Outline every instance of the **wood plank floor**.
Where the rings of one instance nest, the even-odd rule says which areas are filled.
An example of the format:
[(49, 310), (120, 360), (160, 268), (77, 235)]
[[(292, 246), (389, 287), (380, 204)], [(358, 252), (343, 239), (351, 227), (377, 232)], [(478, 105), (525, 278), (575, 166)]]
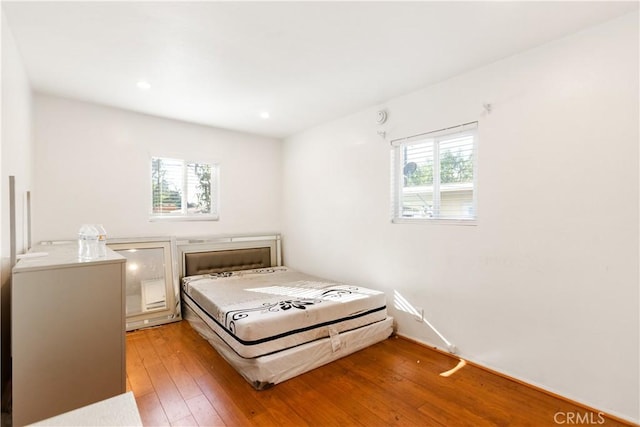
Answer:
[(555, 426), (577, 420), (598, 425), (625, 425), (559, 399), (468, 364), (447, 377), (439, 375), (455, 367), (460, 360), (400, 338), (394, 337), (342, 359), (287, 381), (265, 391), (256, 391), (199, 336), (185, 321), (127, 333), (127, 389), (133, 391), (144, 426), (369, 426)]

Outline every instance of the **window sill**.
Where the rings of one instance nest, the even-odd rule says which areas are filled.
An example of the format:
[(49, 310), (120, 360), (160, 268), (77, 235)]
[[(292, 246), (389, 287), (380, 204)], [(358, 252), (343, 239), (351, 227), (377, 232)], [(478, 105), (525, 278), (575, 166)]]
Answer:
[(182, 216), (150, 216), (149, 219), (150, 222), (165, 222), (188, 221), (218, 221), (220, 216), (214, 215), (207, 215), (195, 216), (197, 215), (189, 216), (186, 215)]
[(477, 218), (471, 219), (457, 219), (435, 218), (393, 218), (391, 222), (394, 224), (420, 224), (443, 225), (473, 226), (477, 226)]

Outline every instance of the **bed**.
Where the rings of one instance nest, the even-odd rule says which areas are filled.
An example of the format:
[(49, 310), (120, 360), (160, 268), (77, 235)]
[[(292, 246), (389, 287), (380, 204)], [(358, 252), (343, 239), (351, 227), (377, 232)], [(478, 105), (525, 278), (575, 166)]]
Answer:
[(264, 389), (388, 338), (393, 331), (393, 319), (387, 314), (385, 293), (379, 291), (349, 284), (334, 282), (306, 274), (281, 265), (279, 235), (260, 238), (228, 238), (221, 241), (188, 241), (178, 245), (182, 260), (182, 286), (183, 316), (256, 390)]

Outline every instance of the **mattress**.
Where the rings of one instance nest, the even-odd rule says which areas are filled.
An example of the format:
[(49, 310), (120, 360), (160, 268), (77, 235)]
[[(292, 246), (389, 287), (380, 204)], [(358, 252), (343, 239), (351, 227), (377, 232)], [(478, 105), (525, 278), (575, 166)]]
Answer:
[(214, 332), (198, 309), (187, 305), (184, 310), (184, 317), (196, 331), (208, 341), (225, 360), (230, 363), (245, 380), (258, 390), (263, 390), (294, 377), (353, 353), (388, 338), (393, 332), (393, 317), (388, 317), (382, 321), (377, 322), (330, 337), (324, 338), (260, 357), (248, 359), (241, 357)]
[(184, 302), (193, 308), (207, 325), (239, 356), (247, 359), (260, 357), (327, 338), (337, 344), (341, 333), (356, 330), (366, 325), (384, 321), (387, 317), (385, 293), (362, 287), (332, 282), (295, 271), (287, 267), (274, 267), (185, 277), (182, 282)]

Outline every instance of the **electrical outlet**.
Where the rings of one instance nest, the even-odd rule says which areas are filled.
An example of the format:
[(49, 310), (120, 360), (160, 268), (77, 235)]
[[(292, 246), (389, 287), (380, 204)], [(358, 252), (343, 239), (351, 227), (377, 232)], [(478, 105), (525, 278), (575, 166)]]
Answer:
[(414, 317), (414, 319), (418, 322), (422, 322), (424, 318), (424, 309), (420, 307), (415, 307), (416, 314), (415, 312)]

